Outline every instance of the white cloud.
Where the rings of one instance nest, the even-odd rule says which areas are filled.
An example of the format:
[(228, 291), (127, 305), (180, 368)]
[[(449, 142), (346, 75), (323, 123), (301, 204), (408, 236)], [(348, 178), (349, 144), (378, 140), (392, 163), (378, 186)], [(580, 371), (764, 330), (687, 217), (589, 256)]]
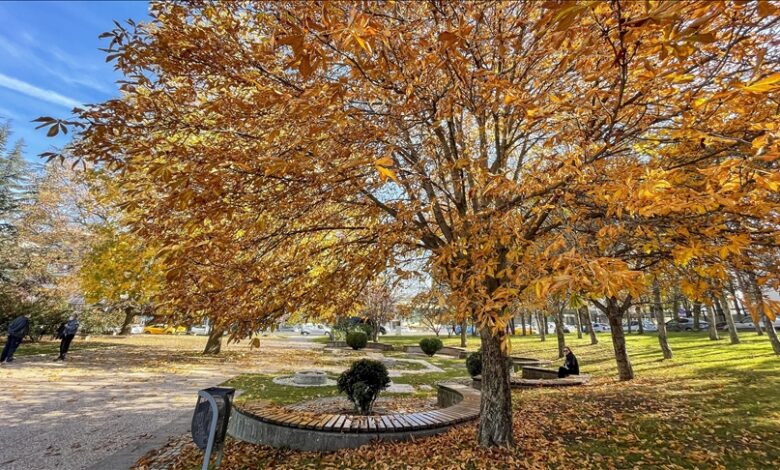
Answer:
[(0, 87), (4, 87), (35, 98), (55, 104), (65, 106), (70, 108), (83, 106), (81, 102), (50, 90), (40, 88), (25, 82), (5, 75), (0, 72)]

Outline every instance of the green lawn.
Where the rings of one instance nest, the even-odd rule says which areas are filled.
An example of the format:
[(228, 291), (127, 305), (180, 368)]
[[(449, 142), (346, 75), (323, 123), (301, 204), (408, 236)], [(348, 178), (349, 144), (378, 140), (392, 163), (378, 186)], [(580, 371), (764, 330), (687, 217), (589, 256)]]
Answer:
[[(244, 391), (235, 401), (239, 404), (253, 402), (254, 404), (263, 403), (279, 405), (289, 404), (324, 397), (335, 396), (340, 394), (335, 386), (312, 387), (296, 387), (280, 385), (273, 382), (273, 378), (280, 374), (271, 375), (263, 374), (243, 374), (223, 384)], [(432, 364), (442, 369), (442, 372), (407, 374), (400, 377), (393, 377), (392, 382), (400, 384), (409, 384), (416, 387), (420, 385), (430, 385), (453, 378), (468, 377), (463, 360), (438, 358), (426, 359)], [(397, 369), (406, 370), (419, 370), (423, 365), (404, 363), (399, 361)], [(436, 396), (436, 389), (430, 390), (419, 390), (413, 395), (418, 396)], [(322, 362), (322, 364), (335, 365), (343, 365), (346, 370), (350, 363), (345, 361), (330, 362)], [(339, 374), (329, 374), (330, 379), (337, 379)], [(387, 353), (388, 356), (403, 356), (396, 353)]]
[[(628, 335), (627, 342), (636, 378), (629, 382), (618, 382), (610, 335), (599, 334), (600, 344), (590, 346), (588, 337), (577, 339), (575, 334), (566, 335), (567, 343), (579, 358), (582, 371), (594, 377), (588, 386), (562, 389), (526, 389), (513, 391), (514, 424), (517, 444), (513, 450), (489, 453), (473, 448), (474, 423), (432, 441), (428, 451), (424, 440), (417, 444), (378, 444), (377, 452), (389, 468), (424, 468), (428, 460), (458, 454), (464, 455), (463, 468), (626, 468), (776, 468), (780, 456), (780, 359), (773, 352), (766, 336), (741, 332), (742, 345), (730, 345), (728, 339), (710, 341), (705, 333), (670, 333), (674, 359), (662, 360), (655, 334)], [(260, 468), (267, 462), (283, 459), (293, 468), (325, 468), (336, 463), (348, 467), (360, 461), (360, 450), (316, 456), (233, 443), (227, 451), (255, 453), (256, 466), (235, 468)], [(511, 345), (511, 354), (558, 361), (556, 339), (551, 335), (542, 343), (538, 336), (514, 336)], [(397, 383), (423, 384), (465, 375), (464, 361), (436, 357), (430, 361), (445, 370), (441, 373), (403, 376), (394, 379)], [(381, 341), (397, 345), (417, 344), (422, 336), (387, 337)], [(295, 392), (265, 388), (274, 394), (286, 395), (288, 403), (303, 398)], [(442, 338), (445, 344), (458, 346), (459, 338)], [(478, 338), (469, 337), (469, 349), (478, 348)], [(506, 462), (521, 462), (514, 466)]]

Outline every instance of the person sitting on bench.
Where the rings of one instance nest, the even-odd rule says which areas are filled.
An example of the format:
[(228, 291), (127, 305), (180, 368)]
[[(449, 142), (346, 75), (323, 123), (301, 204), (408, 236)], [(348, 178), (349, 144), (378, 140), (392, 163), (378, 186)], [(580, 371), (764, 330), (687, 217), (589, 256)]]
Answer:
[(560, 378), (564, 378), (570, 375), (579, 375), (579, 367), (577, 359), (569, 347), (565, 347), (563, 351), (564, 351), (565, 362), (563, 366), (559, 367), (558, 376)]

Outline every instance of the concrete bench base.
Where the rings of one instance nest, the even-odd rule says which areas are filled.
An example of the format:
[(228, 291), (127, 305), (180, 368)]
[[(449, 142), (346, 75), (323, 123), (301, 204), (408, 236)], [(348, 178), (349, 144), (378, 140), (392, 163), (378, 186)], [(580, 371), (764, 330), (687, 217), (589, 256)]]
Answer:
[(343, 448), (355, 448), (375, 440), (399, 441), (430, 436), (443, 432), (455, 425), (478, 418), (480, 408), (481, 393), (467, 386), (458, 384), (439, 384), (438, 389), (438, 405), (443, 408), (434, 411), (415, 413), (400, 413), (378, 416), (359, 416), (306, 413), (271, 407), (257, 413), (252, 413), (236, 408), (232, 414), (228, 426), (228, 434), (240, 440), (252, 443), (305, 451), (333, 451)]
[(522, 366), (522, 379), (558, 379), (558, 371), (554, 369), (550, 368), (539, 367), (533, 366)]

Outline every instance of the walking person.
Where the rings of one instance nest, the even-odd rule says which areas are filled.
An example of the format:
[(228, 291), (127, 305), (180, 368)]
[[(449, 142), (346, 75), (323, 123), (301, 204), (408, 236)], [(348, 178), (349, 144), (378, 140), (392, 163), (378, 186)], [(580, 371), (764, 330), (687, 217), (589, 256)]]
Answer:
[(13, 356), (16, 350), (21, 343), (23, 339), (29, 332), (30, 320), (26, 313), (9, 322), (8, 329), (8, 335), (6, 343), (0, 356), (0, 364), (7, 362), (9, 363), (13, 361)]
[(64, 361), (65, 359), (71, 343), (77, 332), (79, 327), (79, 323), (75, 315), (71, 315), (68, 321), (58, 328), (58, 334), (61, 338), (60, 351), (59, 357), (56, 359)]
[(558, 377), (562, 378), (566, 377), (570, 375), (579, 375), (579, 368), (578, 361), (576, 357), (573, 353), (569, 347), (564, 347), (564, 353), (565, 361), (564, 366), (560, 367), (558, 373)]

